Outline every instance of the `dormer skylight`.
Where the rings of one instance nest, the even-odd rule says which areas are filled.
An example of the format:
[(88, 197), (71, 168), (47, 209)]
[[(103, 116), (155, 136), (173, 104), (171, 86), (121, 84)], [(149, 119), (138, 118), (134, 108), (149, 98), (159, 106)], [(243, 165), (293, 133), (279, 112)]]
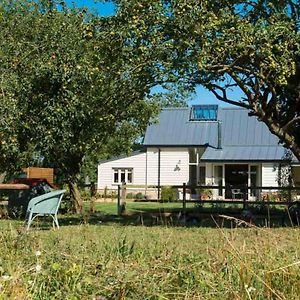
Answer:
[(190, 120), (191, 121), (217, 121), (218, 109), (218, 105), (194, 105), (191, 107)]

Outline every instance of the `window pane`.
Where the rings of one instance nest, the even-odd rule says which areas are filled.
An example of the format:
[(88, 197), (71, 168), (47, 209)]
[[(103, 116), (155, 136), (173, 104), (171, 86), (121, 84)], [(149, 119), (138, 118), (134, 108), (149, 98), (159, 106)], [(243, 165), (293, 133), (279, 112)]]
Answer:
[(125, 177), (125, 169), (121, 169), (121, 181), (122, 183), (126, 182)]
[(214, 121), (217, 120), (218, 105), (193, 105), (191, 111), (191, 120), (196, 121), (206, 121), (210, 120)]
[(118, 183), (119, 182), (118, 177), (118, 170), (114, 170), (114, 183)]
[(132, 170), (128, 170), (127, 173), (127, 181), (128, 183), (132, 183)]

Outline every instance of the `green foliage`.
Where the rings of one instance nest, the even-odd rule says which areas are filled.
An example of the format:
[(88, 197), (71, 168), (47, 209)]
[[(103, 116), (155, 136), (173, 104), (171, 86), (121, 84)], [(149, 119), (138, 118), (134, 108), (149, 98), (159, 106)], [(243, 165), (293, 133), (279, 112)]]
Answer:
[[(119, 0), (115, 3), (119, 7), (114, 21), (119, 22), (121, 32), (129, 45), (132, 60), (137, 56), (146, 64), (154, 75), (152, 85), (158, 84), (175, 83), (181, 88), (191, 90), (200, 84), (210, 90), (220, 100), (249, 109), (251, 114), (257, 117), (266, 124), (271, 132), (278, 136), (281, 141), (300, 159), (300, 142), (298, 133), (300, 128), (300, 94), (299, 25), (300, 7), (297, 1), (252, 1), (250, 5), (248, 1), (203, 1), (191, 0), (167, 1), (155, 0), (150, 2)], [(232, 88), (237, 88), (244, 96), (240, 99), (233, 99), (228, 95)]]
[(127, 193), (126, 195), (126, 199), (134, 199), (135, 197), (135, 195), (134, 194), (130, 192), (131, 193)]
[(179, 228), (132, 226), (119, 226), (114, 224), (96, 225), (62, 226), (59, 231), (38, 230), (23, 235), (18, 229), (18, 223), (4, 220), (1, 224), (0, 249), (1, 253), (0, 280), (1, 287), (0, 296), (5, 299), (98, 299), (117, 299), (121, 298), (138, 299), (162, 298), (167, 299), (191, 299), (195, 298), (208, 299), (268, 299), (284, 297), (288, 299), (297, 299), (300, 292), (298, 260), (299, 248), (299, 230), (288, 228), (283, 229), (255, 228), (237, 228), (233, 230), (210, 228)]
[(140, 200), (144, 200), (145, 199), (145, 195), (143, 193), (139, 192), (135, 195), (135, 199)]
[(176, 200), (177, 198), (177, 193), (176, 189), (171, 187), (172, 186), (163, 186), (161, 189), (161, 199), (164, 200), (168, 201), (172, 200)]
[[(0, 74), (4, 79), (1, 83), (1, 139), (1, 150), (3, 160), (21, 164), (29, 161), (33, 153), (38, 153), (43, 159), (43, 165), (55, 167), (62, 181), (75, 180), (86, 155), (97, 152), (113, 136), (122, 136), (122, 142), (128, 140), (127, 145), (143, 131), (156, 108), (151, 100), (143, 101), (150, 88), (144, 84), (148, 77), (143, 69), (133, 69), (134, 61), (128, 64), (128, 53), (121, 43), (120, 36), (106, 19), (99, 18), (80, 9), (69, 9), (64, 5), (57, 6), (53, 0), (51, 8), (45, 6), (43, 1), (10, 1), (9, 3), (3, 2), (0, 6), (0, 28), (4, 38), (0, 44), (1, 60)], [(5, 167), (10, 167), (6, 162)]]
[(211, 189), (200, 189), (199, 192), (200, 195), (201, 193), (202, 198), (206, 198), (211, 199), (212, 197), (213, 192), (212, 191)]
[(103, 194), (98, 195), (103, 198), (117, 198), (117, 192), (115, 191), (111, 191), (106, 188), (105, 187)]

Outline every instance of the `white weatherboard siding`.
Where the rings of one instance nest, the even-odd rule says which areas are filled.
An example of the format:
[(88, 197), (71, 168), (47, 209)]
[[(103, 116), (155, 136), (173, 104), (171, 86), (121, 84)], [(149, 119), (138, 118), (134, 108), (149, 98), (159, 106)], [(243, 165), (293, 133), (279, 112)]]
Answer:
[[(158, 156), (159, 158), (158, 152), (159, 152), (157, 148), (150, 148), (152, 149), (147, 149), (147, 161), (145, 170), (145, 174), (147, 177), (147, 185), (156, 186), (158, 185)], [(147, 168), (147, 172), (146, 170)]]
[(103, 189), (106, 187), (109, 189), (116, 189), (118, 185), (113, 183), (114, 169), (117, 168), (123, 168), (127, 169), (131, 168), (133, 171), (133, 180), (132, 185), (146, 185), (146, 172), (145, 174), (146, 167), (146, 153), (140, 153), (127, 157), (109, 161), (103, 163), (98, 165), (98, 184), (97, 189)]
[(189, 177), (189, 155), (187, 149), (173, 148), (161, 148), (161, 186), (168, 185), (181, 185), (184, 183), (188, 183)]
[(278, 169), (277, 165), (275, 165), (271, 163), (266, 163), (262, 164), (262, 186), (270, 187), (271, 186), (277, 187), (278, 185), (277, 179)]
[[(179, 148), (160, 148), (160, 185), (181, 185), (188, 182), (189, 176), (189, 167), (188, 162), (189, 158), (187, 149)], [(149, 148), (147, 152), (147, 184), (158, 186), (158, 180), (159, 148)]]
[[(158, 178), (159, 174), (158, 170), (159, 160), (159, 148), (149, 148), (146, 153), (142, 153), (123, 158), (108, 161), (98, 165), (98, 189), (103, 189), (106, 187), (109, 189), (117, 188), (117, 184), (113, 184), (114, 169), (118, 168), (133, 169), (133, 185), (140, 185), (157, 186), (159, 182)], [(188, 149), (178, 148), (160, 148), (160, 185), (181, 185), (184, 183), (188, 183), (189, 179), (189, 160)]]

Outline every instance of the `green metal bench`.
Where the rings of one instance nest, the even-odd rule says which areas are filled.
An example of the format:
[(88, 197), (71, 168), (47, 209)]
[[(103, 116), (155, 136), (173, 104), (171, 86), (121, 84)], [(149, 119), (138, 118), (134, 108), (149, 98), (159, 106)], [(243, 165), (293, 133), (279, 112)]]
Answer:
[(29, 201), (28, 205), (25, 220), (26, 218), (25, 225), (27, 224), (27, 230), (29, 230), (31, 224), (34, 219), (39, 216), (51, 216), (53, 220), (53, 227), (57, 226), (58, 229), (59, 227), (57, 216), (57, 213), (63, 196), (66, 191), (64, 190), (56, 190), (33, 198)]

